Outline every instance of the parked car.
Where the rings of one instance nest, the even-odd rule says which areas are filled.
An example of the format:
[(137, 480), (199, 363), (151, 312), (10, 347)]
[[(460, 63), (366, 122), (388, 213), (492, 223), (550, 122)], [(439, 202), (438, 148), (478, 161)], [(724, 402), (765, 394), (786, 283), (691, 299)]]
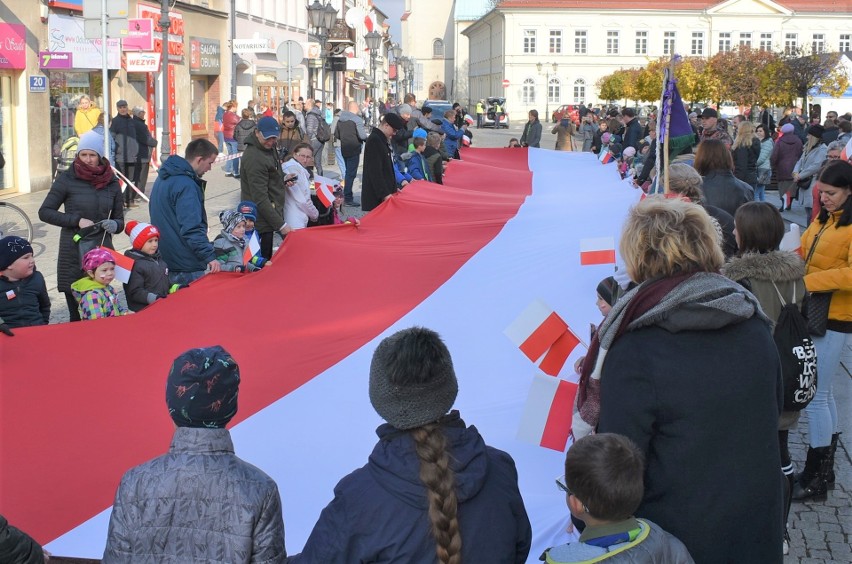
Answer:
[(553, 124), (561, 121), (564, 117), (568, 117), (578, 127), (580, 121), (579, 114), (579, 105), (561, 105), (552, 113), (551, 117)]
[[(489, 97), (486, 101), (486, 112), (483, 118), (483, 127), (492, 127), (496, 129), (501, 127), (509, 129), (509, 115), (506, 109), (506, 99), (503, 97)], [(501, 107), (502, 111), (498, 116), (495, 112), (494, 107), (497, 103)]]
[(439, 119), (444, 117), (444, 113), (448, 110), (452, 110), (452, 103), (446, 100), (433, 100), (429, 99), (424, 102), (423, 105), (425, 107), (427, 106), (432, 108), (432, 119)]

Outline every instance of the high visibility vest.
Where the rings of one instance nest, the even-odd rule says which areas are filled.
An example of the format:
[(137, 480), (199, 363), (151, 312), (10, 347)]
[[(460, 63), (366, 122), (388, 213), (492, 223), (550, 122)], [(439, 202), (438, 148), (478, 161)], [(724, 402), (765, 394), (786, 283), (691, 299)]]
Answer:
[(477, 103), (476, 108), (476, 113), (479, 114), (483, 114), (484, 112), (484, 108), (482, 103)]

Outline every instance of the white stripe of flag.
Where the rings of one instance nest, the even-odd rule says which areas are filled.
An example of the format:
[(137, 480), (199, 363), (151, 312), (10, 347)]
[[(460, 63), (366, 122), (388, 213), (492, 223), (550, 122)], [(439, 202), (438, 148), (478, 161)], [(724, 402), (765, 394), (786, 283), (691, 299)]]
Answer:
[(260, 250), (260, 246), (256, 230), (254, 231), (249, 238), (245, 247), (244, 252), (243, 259), (243, 263), (246, 264), (250, 262), (252, 258), (258, 254)]

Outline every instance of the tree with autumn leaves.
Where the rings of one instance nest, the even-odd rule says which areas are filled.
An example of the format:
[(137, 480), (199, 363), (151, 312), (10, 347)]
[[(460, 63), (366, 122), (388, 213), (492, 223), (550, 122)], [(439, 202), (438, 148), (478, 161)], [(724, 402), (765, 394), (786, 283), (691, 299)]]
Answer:
[[(716, 103), (729, 102), (738, 105), (793, 105), (794, 99), (801, 98), (806, 104), (808, 92), (815, 87), (831, 96), (840, 96), (849, 87), (849, 80), (839, 63), (840, 53), (808, 53), (798, 50), (781, 54), (743, 46), (731, 51), (718, 53), (709, 59), (690, 57), (681, 59), (675, 69), (679, 90), (684, 100)], [(642, 69), (622, 69), (600, 79), (597, 84), (602, 100), (630, 100), (652, 102), (660, 99), (664, 68), (670, 63), (667, 59), (661, 58), (650, 62)]]

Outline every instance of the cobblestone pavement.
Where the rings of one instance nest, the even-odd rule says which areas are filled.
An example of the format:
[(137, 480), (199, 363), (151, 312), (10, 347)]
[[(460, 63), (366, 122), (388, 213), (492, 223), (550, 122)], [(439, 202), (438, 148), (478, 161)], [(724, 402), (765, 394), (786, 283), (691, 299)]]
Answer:
[[(840, 420), (841, 439), (836, 456), (836, 488), (830, 492), (826, 502), (814, 503), (793, 503), (788, 527), (792, 542), (789, 555), (784, 558), (784, 564), (852, 563), (852, 462), (849, 449), (852, 440), (852, 347), (845, 352), (839, 374), (835, 378), (835, 394)], [(34, 224), (35, 235), (33, 243), (38, 268), (45, 276), (53, 304), (51, 323), (67, 322), (68, 316), (63, 295), (56, 292), (56, 246), (60, 229), (38, 221), (38, 209), (47, 192), (40, 193), (4, 195), (0, 197), (24, 209)], [(207, 173), (206, 209), (212, 237), (219, 229), (218, 213), (222, 210), (234, 207), (240, 198), (239, 180), (225, 176), (220, 165)], [(474, 147), (505, 147), (511, 137), (521, 137), (523, 123), (516, 121), (512, 127), (495, 131), (490, 129), (474, 130)], [(790, 433), (790, 449), (798, 471), (803, 467), (807, 445), (806, 436), (807, 416), (803, 415), (799, 429)], [(125, 220), (148, 221), (147, 206), (142, 206), (128, 211)], [(798, 207), (784, 214), (786, 220), (804, 225), (804, 212)], [(545, 126), (541, 146), (554, 147), (555, 137)], [(121, 250), (129, 247), (128, 239), (120, 235), (115, 238), (117, 247)], [(359, 208), (345, 208), (348, 214), (359, 216), (363, 215)], [(777, 194), (771, 191), (766, 198), (773, 203), (778, 201)], [(360, 178), (355, 187), (356, 199), (360, 191)], [(328, 170), (337, 172), (337, 166), (329, 165)], [(153, 175), (148, 185), (149, 192), (153, 182)]]

